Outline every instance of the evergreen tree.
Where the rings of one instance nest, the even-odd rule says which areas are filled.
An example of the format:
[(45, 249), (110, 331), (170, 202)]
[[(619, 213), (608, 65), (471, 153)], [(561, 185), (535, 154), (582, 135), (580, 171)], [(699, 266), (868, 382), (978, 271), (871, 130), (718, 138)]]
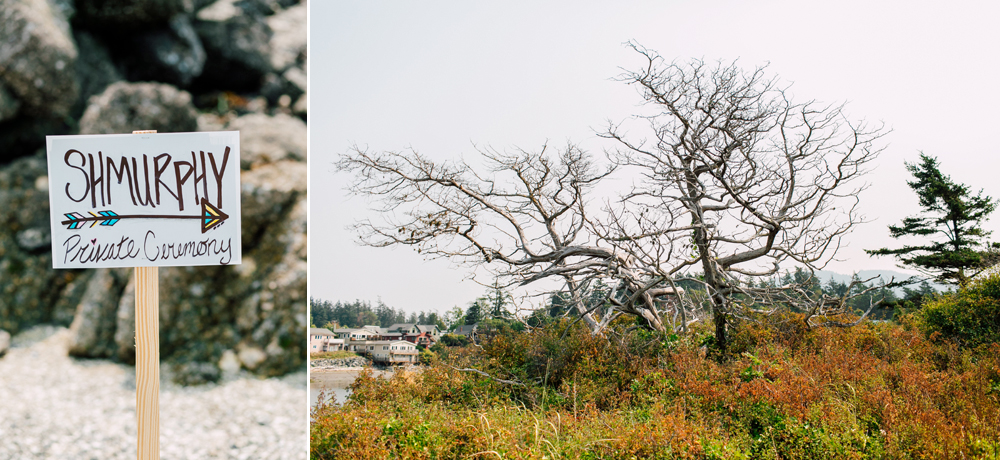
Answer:
[(939, 282), (966, 286), (971, 278), (983, 266), (983, 251), (987, 245), (985, 239), (990, 234), (982, 229), (981, 224), (995, 208), (997, 203), (987, 196), (982, 196), (982, 191), (972, 196), (967, 185), (956, 183), (939, 171), (937, 160), (922, 153), (919, 164), (906, 163), (906, 167), (915, 180), (906, 182), (918, 195), (923, 212), (920, 217), (906, 217), (900, 226), (889, 225), (890, 236), (896, 238), (915, 236), (931, 240), (924, 244), (904, 246), (896, 249), (883, 248), (865, 251), (876, 256), (893, 255), (905, 265), (932, 276)]
[(465, 314), (465, 325), (471, 325), (476, 324), (483, 319), (488, 311), (489, 305), (489, 299), (481, 297), (471, 303)]

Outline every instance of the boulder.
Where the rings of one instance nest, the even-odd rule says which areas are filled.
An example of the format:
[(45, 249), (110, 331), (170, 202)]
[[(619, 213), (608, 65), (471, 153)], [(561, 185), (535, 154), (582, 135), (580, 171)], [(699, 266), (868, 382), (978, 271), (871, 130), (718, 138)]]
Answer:
[(180, 14), (171, 19), (168, 24), (141, 32), (125, 42), (124, 46), (119, 47), (115, 53), (125, 70), (130, 81), (156, 81), (182, 86), (187, 86), (202, 73), (206, 58), (205, 51), (188, 15)]
[(192, 5), (190, 0), (76, 0), (76, 13), (75, 22), (85, 29), (94, 30), (108, 30), (127, 31), (140, 30), (150, 26), (166, 24), (170, 19), (180, 13), (191, 13)]
[(117, 82), (111, 85), (100, 95), (93, 98), (80, 121), (80, 134), (111, 134), (130, 133), (134, 130), (156, 130), (160, 132), (185, 132), (197, 130), (197, 113), (191, 101), (191, 94), (166, 84)]
[(10, 119), (17, 115), (21, 106), (21, 102), (13, 96), (7, 88), (0, 82), (0, 122)]
[(270, 46), (272, 51), (270, 56), (271, 66), (276, 72), (283, 72), (294, 66), (300, 66), (305, 61), (307, 48), (307, 38), (305, 33), (307, 22), (307, 7), (304, 3), (277, 13), (267, 19), (267, 23), (273, 33), (270, 42)]
[(124, 363), (134, 365), (136, 360), (135, 337), (135, 280), (134, 273), (129, 278), (127, 283), (118, 302), (115, 325), (114, 342), (116, 351), (112, 358)]
[(91, 97), (102, 93), (111, 84), (124, 79), (121, 73), (112, 60), (110, 53), (102, 40), (85, 31), (78, 31), (73, 34), (78, 48), (78, 57), (76, 67), (77, 77), (80, 84), (80, 96), (73, 113), (77, 118), (84, 112)]
[(260, 86), (263, 76), (272, 70), (270, 59), (271, 48), (270, 41), (272, 33), (264, 17), (234, 6), (231, 12), (215, 13), (219, 2), (197, 13), (194, 27), (206, 51), (207, 59), (202, 74), (195, 83), (197, 87), (225, 89), (238, 92), (255, 90)]
[(4, 122), (0, 122), (0, 166), (16, 159), (34, 155), (45, 145), (45, 136), (50, 135), (70, 134), (72, 127), (66, 123), (67, 119), (48, 116), (36, 116), (26, 115), (23, 106), (18, 115)]
[(287, 159), (297, 161), (305, 161), (307, 141), (306, 136), (306, 124), (300, 119), (282, 114), (271, 116), (253, 113), (240, 117), (231, 122), (227, 129), (241, 131), (241, 168), (248, 169), (269, 163)]
[(51, 115), (57, 117), (68, 115), (78, 96), (79, 86), (75, 72), (69, 71), (74, 68), (77, 57), (77, 50), (70, 33), (69, 25), (61, 10), (55, 7), (47, 0), (0, 0), (0, 79), (24, 105), (23, 109), (34, 115)]
[(47, 322), (63, 326), (69, 325), (89, 276), (89, 272), (74, 270), (53, 271), (49, 242), (51, 233), (48, 214), (48, 195), (44, 155), (37, 155), (18, 159), (0, 170), (0, 234), (0, 329), (16, 334), (26, 327)]
[(113, 320), (117, 315), (120, 299), (131, 274), (132, 269), (122, 268), (114, 269), (98, 269), (89, 280), (85, 291), (77, 307), (77, 311), (70, 327), (69, 354), (73, 356), (90, 357), (114, 357), (118, 350), (114, 348), (117, 322)]
[(0, 357), (3, 357), (9, 349), (11, 341), (11, 335), (6, 331), (0, 329)]
[(292, 107), (292, 113), (299, 117), (304, 118), (306, 117), (308, 109), (308, 94), (303, 94), (294, 104)]

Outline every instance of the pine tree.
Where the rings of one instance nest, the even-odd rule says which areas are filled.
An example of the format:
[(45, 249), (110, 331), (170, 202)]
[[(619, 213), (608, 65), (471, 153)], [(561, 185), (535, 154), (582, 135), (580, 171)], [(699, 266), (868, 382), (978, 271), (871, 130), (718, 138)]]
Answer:
[(900, 226), (889, 225), (890, 237), (897, 238), (913, 236), (926, 238), (929, 242), (919, 245), (906, 245), (897, 249), (884, 248), (875, 250), (866, 250), (867, 254), (878, 256), (893, 255), (905, 265), (932, 276), (939, 282), (966, 286), (973, 275), (983, 268), (983, 251), (987, 246), (986, 238), (990, 235), (981, 226), (998, 204), (980, 191), (972, 196), (967, 185), (956, 183), (939, 171), (937, 159), (920, 153), (920, 164), (906, 163), (906, 167), (916, 180), (906, 182), (917, 194), (923, 211), (920, 217), (906, 217)]

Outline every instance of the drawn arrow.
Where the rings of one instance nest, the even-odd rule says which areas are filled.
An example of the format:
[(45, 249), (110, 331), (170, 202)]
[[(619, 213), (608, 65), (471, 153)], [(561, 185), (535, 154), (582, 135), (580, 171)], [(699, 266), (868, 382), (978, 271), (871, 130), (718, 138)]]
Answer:
[(97, 213), (89, 212), (90, 217), (76, 212), (63, 214), (69, 219), (60, 223), (73, 230), (82, 228), (89, 221), (91, 228), (98, 224), (102, 226), (112, 226), (122, 219), (200, 219), (202, 234), (214, 228), (230, 217), (225, 213), (210, 203), (206, 198), (201, 198), (201, 215), (120, 215), (110, 210), (101, 211)]

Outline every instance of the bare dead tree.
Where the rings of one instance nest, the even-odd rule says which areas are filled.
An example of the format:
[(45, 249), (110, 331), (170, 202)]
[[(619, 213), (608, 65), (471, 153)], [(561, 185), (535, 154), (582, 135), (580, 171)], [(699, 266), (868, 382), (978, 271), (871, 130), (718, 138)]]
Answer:
[[(789, 90), (767, 76), (763, 66), (748, 72), (733, 64), (710, 65), (696, 59), (687, 63), (668, 63), (654, 52), (632, 43), (628, 44), (646, 60), (642, 70), (625, 72), (620, 79), (638, 88), (651, 114), (635, 117), (634, 123), (611, 124), (603, 135), (620, 145), (613, 155), (621, 166), (642, 177), (614, 210), (609, 221), (595, 226), (595, 234), (664, 279), (674, 279), (697, 270), (710, 298), (717, 345), (725, 351), (727, 320), (746, 311), (746, 299), (773, 300), (794, 291), (795, 286), (761, 289), (737, 282), (739, 277), (767, 277), (777, 272), (780, 263), (795, 263), (812, 271), (823, 267), (839, 249), (842, 237), (864, 218), (857, 213), (858, 193), (866, 186), (859, 180), (882, 149), (875, 144), (887, 132), (882, 125), (871, 127), (863, 121), (851, 122), (843, 113), (843, 106), (793, 101)], [(827, 315), (846, 302), (814, 298), (812, 306), (803, 306), (805, 311)]]
[[(378, 199), (383, 222), (364, 221), (355, 225), (363, 244), (378, 247), (398, 245), (415, 246), (417, 251), (430, 257), (444, 257), (475, 265), (486, 265), (508, 285), (529, 283), (548, 278), (562, 278), (573, 293), (580, 280), (602, 271), (609, 261), (621, 257), (608, 248), (599, 246), (587, 229), (586, 193), (613, 169), (599, 170), (585, 153), (571, 144), (553, 155), (546, 146), (539, 152), (517, 151), (513, 153), (503, 153), (490, 149), (480, 151), (489, 168), (483, 175), (465, 163), (437, 163), (413, 151), (372, 153), (356, 147), (337, 162), (338, 169), (353, 173), (355, 180), (350, 188), (353, 193)], [(591, 312), (579, 310), (591, 330), (598, 330), (598, 321)]]
[[(357, 146), (338, 160), (338, 169), (353, 174), (352, 192), (374, 199), (380, 220), (359, 222), (355, 227), (363, 244), (378, 247), (404, 245), (430, 257), (444, 257), (475, 266), (487, 266), (507, 287), (561, 279), (572, 311), (594, 334), (602, 334), (622, 314), (638, 318), (634, 326), (659, 331), (683, 331), (698, 315), (701, 300), (708, 304), (719, 348), (726, 349), (726, 326), (731, 319), (788, 307), (804, 312), (809, 326), (846, 325), (835, 317), (847, 312), (849, 296), (839, 298), (805, 293), (803, 285), (765, 286), (747, 280), (774, 275), (781, 263), (793, 263), (812, 271), (823, 267), (839, 249), (842, 237), (863, 219), (856, 211), (863, 173), (881, 150), (876, 144), (885, 133), (885, 128), (847, 120), (841, 106), (793, 102), (787, 87), (782, 87), (761, 68), (746, 73), (735, 65), (708, 65), (700, 61), (670, 65), (652, 51), (630, 44), (647, 62), (642, 70), (623, 74), (622, 80), (639, 88), (650, 112), (627, 123), (611, 124), (603, 135), (619, 147), (610, 153), (614, 167), (600, 168), (574, 144), (556, 151), (544, 146), (539, 152), (480, 150), (487, 168), (474, 168), (464, 162), (435, 162), (415, 152), (372, 152)], [(594, 210), (595, 185), (619, 172), (629, 174), (635, 185), (616, 200)], [(611, 287), (599, 302), (588, 299), (597, 280)], [(679, 282), (701, 285), (706, 295), (680, 290)]]

